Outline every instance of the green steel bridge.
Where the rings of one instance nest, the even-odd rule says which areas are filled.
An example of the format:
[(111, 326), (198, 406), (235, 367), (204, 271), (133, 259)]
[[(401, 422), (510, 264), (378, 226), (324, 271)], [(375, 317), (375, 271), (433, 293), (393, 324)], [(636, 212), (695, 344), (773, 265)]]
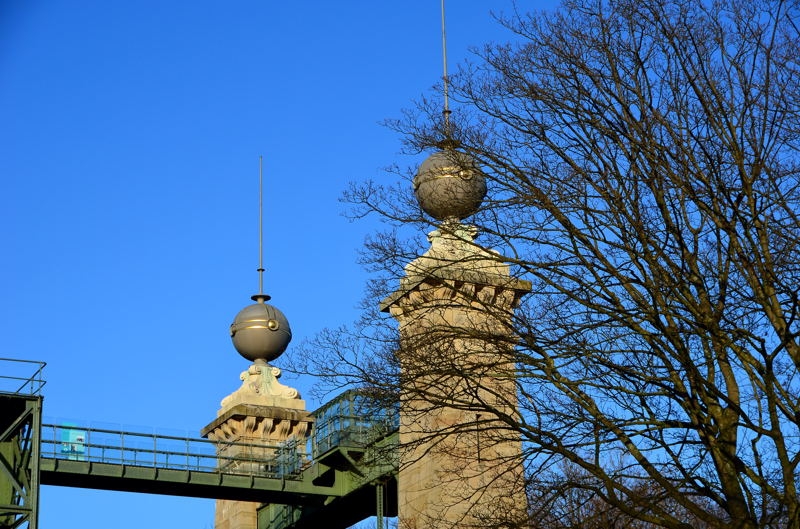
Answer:
[[(370, 399), (355, 391), (346, 392), (314, 412), (315, 424), (309, 443), (292, 441), (275, 446), (247, 444), (92, 428), (76, 424), (42, 424), (42, 395), (44, 363), (0, 358), (0, 527), (37, 529), (38, 493), (41, 484), (111, 490), (259, 502), (258, 529), (302, 529), (322, 526), (342, 529), (374, 515), (381, 529), (387, 516), (397, 516), (397, 414), (394, 410), (376, 409)], [(218, 455), (227, 453), (234, 443), (238, 455), (234, 458)], [(20, 375), (10, 374), (28, 368), (29, 373)]]

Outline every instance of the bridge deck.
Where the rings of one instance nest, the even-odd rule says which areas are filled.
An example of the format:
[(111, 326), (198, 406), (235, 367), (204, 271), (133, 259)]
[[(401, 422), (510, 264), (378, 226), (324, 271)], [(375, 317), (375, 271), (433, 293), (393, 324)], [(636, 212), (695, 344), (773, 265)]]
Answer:
[(207, 440), (89, 428), (79, 426), (45, 424), (42, 428), (40, 473), (42, 484), (173, 495), (300, 505), (320, 502), (343, 493), (334, 481), (329, 487), (312, 483), (315, 469), (310, 460), (293, 445), (273, 446), (250, 444), (236, 444), (242, 453), (262, 454), (269, 453), (270, 457), (262, 456), (227, 458), (216, 455), (220, 448), (229, 448), (231, 443), (221, 443)]
[(103, 463), (43, 457), (40, 466), (41, 484), (170, 495), (297, 505), (320, 503), (327, 498), (340, 496), (341, 492), (334, 486), (317, 486), (305, 480), (193, 470), (149, 467), (112, 463)]
[(258, 502), (262, 504), (257, 516), (259, 529), (306, 529), (324, 525), (333, 529), (347, 527), (360, 520), (376, 514), (397, 516), (397, 410), (378, 408), (359, 392), (349, 390), (315, 412), (315, 429), (308, 443), (291, 440), (279, 445), (249, 444), (92, 428), (71, 424), (45, 424), (40, 427), (39, 473), (42, 484), (183, 496)]

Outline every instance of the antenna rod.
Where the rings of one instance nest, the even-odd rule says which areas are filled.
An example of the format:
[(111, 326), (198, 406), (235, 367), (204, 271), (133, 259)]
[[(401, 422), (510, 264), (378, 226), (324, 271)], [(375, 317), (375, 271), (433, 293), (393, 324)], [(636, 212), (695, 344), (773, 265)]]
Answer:
[(445, 20), (445, 0), (441, 0), (442, 45), (443, 55), (443, 85), (444, 107), (443, 111), (444, 123), (444, 130), (446, 139), (450, 139), (451, 131), (450, 121), (449, 96), (449, 81), (447, 67), (446, 27)]
[(259, 295), (263, 295), (263, 275), (264, 271), (263, 262), (263, 158), (260, 154), (259, 159), (259, 266), (257, 270), (259, 275)]

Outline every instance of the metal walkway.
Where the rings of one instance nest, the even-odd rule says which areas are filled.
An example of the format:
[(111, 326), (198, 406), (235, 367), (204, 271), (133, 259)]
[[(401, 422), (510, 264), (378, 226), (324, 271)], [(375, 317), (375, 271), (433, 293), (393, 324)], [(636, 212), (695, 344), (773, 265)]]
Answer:
[[(373, 515), (381, 528), (383, 516), (397, 516), (397, 410), (378, 406), (368, 395), (355, 391), (346, 392), (314, 412), (315, 426), (308, 443), (291, 441), (279, 445), (247, 444), (93, 428), (76, 424), (41, 424), (42, 363), (0, 359), (3, 369), (9, 364), (33, 370), (33, 375), (15, 376), (0, 374), (0, 527), (37, 529), (38, 488), (40, 484), (256, 502), (263, 504), (258, 513), (258, 529), (344, 528)], [(217, 454), (238, 453), (235, 458)]]
[(382, 518), (397, 516), (397, 486), (399, 409), (380, 405), (368, 395), (357, 391), (347, 391), (314, 412), (315, 424), (311, 439), (312, 467), (301, 473), (313, 475), (313, 483), (341, 482), (347, 493), (331, 498), (323, 504), (291, 504), (262, 506), (258, 513), (258, 529), (314, 529), (320, 527), (331, 529), (348, 527), (370, 516), (377, 517), (377, 527), (384, 527)]
[(207, 440), (89, 428), (76, 425), (58, 425), (46, 424), (42, 426), (40, 471), (42, 484), (220, 499), (297, 504), (314, 503), (321, 497), (335, 497), (344, 493), (337, 486), (316, 486), (300, 470), (310, 464), (294, 445), (276, 446), (237, 444), (244, 454), (267, 450), (276, 454), (268, 459), (242, 456), (233, 459), (217, 456), (217, 451), (222, 449), (222, 443)]
[[(397, 412), (380, 408), (359, 392), (351, 391), (343, 394), (314, 412), (315, 428), (307, 445), (290, 442), (279, 445), (247, 444), (94, 428), (73, 424), (45, 424), (41, 426), (39, 471), (41, 484), (257, 502), (263, 504), (258, 513), (258, 529), (298, 529), (319, 527), (344, 528), (371, 516), (397, 516)], [(238, 453), (234, 458), (217, 455), (221, 453)], [(269, 457), (248, 455), (268, 453)]]
[[(344, 393), (315, 412), (316, 426), (308, 446), (291, 442), (275, 446), (238, 443), (92, 428), (73, 424), (43, 424), (41, 430), (39, 470), (42, 484), (171, 495), (259, 502), (263, 504), (258, 514), (258, 529), (297, 529), (323, 526), (344, 528), (371, 516), (396, 516), (397, 416), (392, 411), (378, 410), (361, 394), (352, 391)], [(234, 444), (239, 455), (233, 458), (216, 455), (229, 452)], [(251, 454), (270, 453), (270, 457), (247, 457)]]

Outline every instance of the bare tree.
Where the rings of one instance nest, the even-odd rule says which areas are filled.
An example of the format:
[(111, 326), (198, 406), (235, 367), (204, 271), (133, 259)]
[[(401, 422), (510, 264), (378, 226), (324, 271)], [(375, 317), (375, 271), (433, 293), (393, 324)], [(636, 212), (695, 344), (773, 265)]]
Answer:
[[(652, 521), (643, 521), (626, 514), (619, 508), (604, 501), (597, 490), (604, 486), (597, 478), (588, 474), (570, 463), (564, 463), (556, 470), (547, 473), (529, 481), (529, 509), (537, 529), (654, 529), (660, 526)], [(658, 505), (672, 516), (685, 522), (695, 529), (706, 529), (708, 525), (659, 492), (659, 487), (650, 487), (645, 480), (639, 479), (629, 485), (636, 491), (640, 503), (647, 501)], [(706, 506), (708, 510), (715, 510), (710, 501)]]
[[(515, 315), (513, 350), (519, 412), (511, 415), (488, 403), (469, 402), (522, 439), (528, 471), (539, 491), (552, 478), (552, 491), (567, 482), (628, 519), (669, 528), (713, 528), (800, 527), (798, 464), (800, 460), (800, 303), (800, 180), (798, 171), (800, 123), (800, 41), (798, 0), (575, 0), (553, 13), (511, 16), (503, 21), (514, 35), (512, 44), (486, 47), (450, 81), (450, 95), (459, 103), (452, 130), (461, 148), (480, 163), (489, 181), (489, 199), (470, 221), (479, 228), (481, 245), (497, 248), (518, 276), (534, 286)], [(390, 293), (405, 264), (424, 249), (406, 236), (428, 223), (404, 185), (389, 187), (370, 182), (347, 193), (358, 214), (378, 213), (394, 227), (368, 242), (365, 256), (377, 278), (372, 288), (375, 299)], [(395, 395), (399, 377), (391, 322), (375, 317), (372, 303), (360, 328), (322, 336), (310, 350), (329, 364), (315, 367), (334, 379), (380, 387)], [(436, 104), (426, 101), (393, 125), (405, 135), (410, 152), (431, 148), (442, 140), (444, 127)], [(583, 477), (576, 482), (563, 475), (564, 464)]]

